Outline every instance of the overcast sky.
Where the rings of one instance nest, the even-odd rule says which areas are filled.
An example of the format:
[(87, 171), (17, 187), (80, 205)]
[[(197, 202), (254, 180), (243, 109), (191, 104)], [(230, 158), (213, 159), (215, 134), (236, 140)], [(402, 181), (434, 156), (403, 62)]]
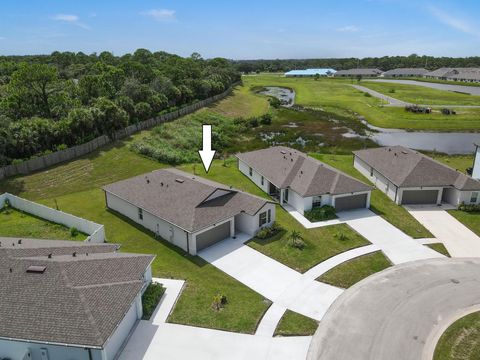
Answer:
[(148, 0), (144, 1), (84, 0), (73, 1), (57, 0), (1, 1), (0, 24), (0, 54), (48, 54), (55, 50), (91, 53), (107, 50), (119, 55), (141, 48), (147, 48), (152, 51), (161, 50), (185, 56), (197, 51), (206, 58), (218, 56), (236, 59), (354, 57), (420, 54), (443, 56), (480, 56), (480, 1), (466, 0), (449, 1), (445, 0), (428, 1), (418, 0), (358, 0), (318, 1), (248, 0), (237, 1), (217, 0)]

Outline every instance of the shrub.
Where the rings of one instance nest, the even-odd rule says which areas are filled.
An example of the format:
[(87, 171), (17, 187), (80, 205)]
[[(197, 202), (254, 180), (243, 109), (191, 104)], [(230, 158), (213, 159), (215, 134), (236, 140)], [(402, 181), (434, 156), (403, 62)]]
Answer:
[(154, 311), (165, 291), (165, 289), (162, 284), (152, 282), (147, 288), (142, 297), (143, 316), (142, 317), (143, 320), (149, 320), (151, 317)]
[(329, 220), (337, 218), (336, 217), (335, 212), (335, 208), (331, 206), (327, 205), (323, 205), (325, 206), (318, 207), (304, 212), (304, 216), (310, 221), (313, 222)]
[(372, 95), (370, 93), (366, 92), (364, 92), (364, 96), (367, 97), (372, 97)]
[(259, 123), (257, 118), (251, 118), (249, 121), (249, 125), (253, 128), (255, 128), (259, 126)]
[(13, 159), (12, 162), (13, 165), (17, 165), (22, 163), (24, 161), (21, 159)]
[(263, 125), (270, 125), (272, 122), (272, 115), (268, 113), (263, 115), (260, 118), (260, 123)]
[(292, 230), (289, 236), (290, 244), (291, 246), (300, 250), (302, 250), (304, 249), (306, 244), (305, 243), (301, 235), (298, 231)]
[(270, 225), (271, 226), (264, 227), (256, 234), (256, 238), (263, 240), (272, 237), (278, 233), (283, 230), (283, 228), (275, 222)]
[(61, 144), (57, 146), (56, 149), (57, 151), (64, 150), (65, 150), (69, 147), (65, 144)]
[(76, 237), (79, 233), (78, 229), (75, 227), (71, 227), (70, 229), (70, 233), (71, 237)]
[(391, 89), (390, 88), (389, 93), (394, 93), (397, 91), (395, 89)]
[(278, 98), (274, 97), (270, 97), (269, 100), (270, 105), (274, 108), (279, 108), (281, 106), (281, 102)]
[(463, 203), (458, 206), (459, 211), (460, 210), (466, 212), (480, 212), (480, 204), (467, 204)]
[(227, 297), (224, 295), (222, 294), (218, 294), (213, 297), (212, 308), (217, 311), (219, 311), (224, 308), (227, 303)]
[(335, 233), (335, 238), (339, 239), (340, 241), (344, 241), (348, 240), (348, 236), (343, 233), (337, 233), (336, 235)]

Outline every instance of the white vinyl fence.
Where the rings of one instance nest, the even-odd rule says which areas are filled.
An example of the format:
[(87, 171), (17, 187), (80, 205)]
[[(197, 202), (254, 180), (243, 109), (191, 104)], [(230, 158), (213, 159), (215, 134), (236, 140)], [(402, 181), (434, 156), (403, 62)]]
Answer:
[(85, 241), (86, 242), (101, 243), (105, 242), (105, 231), (104, 226), (88, 220), (50, 208), (46, 206), (30, 201), (8, 193), (0, 194), (0, 208), (3, 208), (6, 200), (8, 200), (11, 206), (14, 208), (52, 222), (63, 225), (70, 228), (74, 227), (85, 234), (89, 235)]

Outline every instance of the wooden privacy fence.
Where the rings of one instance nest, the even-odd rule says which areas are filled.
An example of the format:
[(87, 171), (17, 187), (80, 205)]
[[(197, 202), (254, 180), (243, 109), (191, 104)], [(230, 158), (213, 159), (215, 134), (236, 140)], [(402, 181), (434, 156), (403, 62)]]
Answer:
[(174, 111), (129, 126), (116, 132), (110, 136), (104, 135), (98, 137), (86, 143), (48, 154), (30, 159), (17, 164), (8, 165), (0, 168), (0, 180), (9, 177), (17, 175), (25, 175), (64, 162), (77, 158), (92, 152), (105, 145), (112, 142), (129, 136), (139, 131), (150, 128), (162, 123), (171, 121), (196, 111), (226, 97), (238, 83), (235, 83), (224, 92), (204, 100), (202, 100)]

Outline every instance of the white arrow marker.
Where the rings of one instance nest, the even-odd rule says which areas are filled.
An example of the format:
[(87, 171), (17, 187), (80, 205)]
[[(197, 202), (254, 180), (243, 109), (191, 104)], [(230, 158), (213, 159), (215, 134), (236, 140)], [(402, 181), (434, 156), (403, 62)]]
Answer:
[(210, 167), (213, 160), (214, 154), (215, 156), (216, 151), (211, 149), (212, 126), (210, 125), (203, 125), (202, 129), (203, 133), (203, 149), (198, 151), (202, 161), (204, 167), (206, 172), (208, 173)]

